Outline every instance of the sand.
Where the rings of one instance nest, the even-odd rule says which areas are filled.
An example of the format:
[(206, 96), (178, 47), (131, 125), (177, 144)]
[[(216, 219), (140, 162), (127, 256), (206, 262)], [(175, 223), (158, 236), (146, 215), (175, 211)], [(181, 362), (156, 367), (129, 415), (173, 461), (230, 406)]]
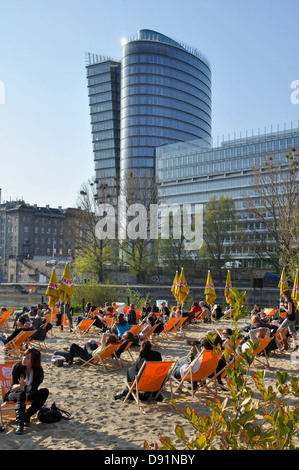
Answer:
[[(103, 450), (115, 452), (122, 450), (130, 451), (141, 450), (146, 440), (152, 448), (162, 435), (170, 437), (179, 449), (184, 449), (173, 432), (175, 424), (182, 424), (191, 438), (194, 434), (186, 420), (168, 403), (158, 403), (150, 401), (143, 403), (145, 414), (138, 411), (135, 400), (124, 403), (120, 400), (114, 400), (113, 396), (124, 387), (127, 365), (119, 370), (109, 370), (105, 372), (90, 367), (82, 368), (75, 364), (71, 367), (56, 367), (50, 361), (55, 350), (70, 346), (72, 342), (83, 345), (90, 337), (97, 339), (100, 331), (96, 328), (91, 336), (81, 339), (73, 336), (67, 331), (63, 332), (57, 331), (46, 342), (48, 348), (42, 348), (42, 363), (45, 375), (43, 384), (50, 392), (46, 405), (50, 406), (54, 401), (58, 407), (71, 411), (73, 417), (71, 421), (63, 420), (57, 423), (47, 424), (39, 422), (35, 416), (30, 425), (22, 436), (14, 434), (15, 426), (14, 419), (4, 419), (5, 431), (0, 433), (0, 450)], [(155, 348), (161, 352), (163, 359), (177, 359), (187, 355), (191, 348), (186, 343), (186, 339), (200, 339), (211, 327), (208, 323), (197, 326), (191, 325), (184, 330), (185, 338), (173, 340), (159, 339)], [(279, 352), (269, 358), (270, 367), (266, 372), (265, 385), (275, 384), (277, 371), (287, 371), (290, 376), (298, 376), (299, 355), (288, 352)], [(204, 394), (200, 400), (192, 398), (190, 394), (182, 393), (177, 398), (186, 398), (186, 402), (201, 415), (210, 412), (205, 404), (210, 395)], [(216, 324), (219, 328), (231, 325), (229, 319)], [(134, 359), (138, 354), (138, 348), (132, 348)], [(220, 392), (219, 398), (228, 396), (225, 392)], [(170, 397), (168, 386), (164, 395)], [(263, 369), (256, 362), (255, 369)], [(185, 406), (183, 401), (180, 406), (183, 410)]]

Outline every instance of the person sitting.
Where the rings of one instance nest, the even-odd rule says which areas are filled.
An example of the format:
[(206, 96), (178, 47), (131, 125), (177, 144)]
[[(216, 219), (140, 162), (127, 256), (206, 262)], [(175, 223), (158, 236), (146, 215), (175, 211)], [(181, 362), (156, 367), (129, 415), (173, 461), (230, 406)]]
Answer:
[(244, 342), (240, 345), (241, 351), (242, 353), (246, 351), (251, 349), (253, 344), (257, 343), (261, 338), (269, 338), (270, 336), (270, 332), (269, 328), (263, 327), (259, 327), (255, 329), (251, 329), (249, 333), (249, 338)]
[(121, 344), (118, 337), (116, 335), (108, 333), (104, 333), (102, 337), (101, 341), (90, 340), (85, 344), (83, 348), (76, 343), (72, 343), (70, 347), (69, 351), (59, 350), (55, 351), (53, 356), (61, 356), (65, 358), (69, 366), (71, 366), (75, 357), (84, 360), (82, 361), (87, 361), (91, 359), (95, 354), (95, 353), (105, 349), (108, 345), (113, 343), (117, 343)]
[(192, 304), (191, 308), (191, 312), (193, 313), (195, 318), (202, 312), (202, 308), (201, 307), (197, 301), (194, 301)]
[(165, 316), (169, 318), (170, 312), (169, 308), (167, 307), (165, 302), (163, 302), (165, 301), (161, 302), (160, 314), (162, 317), (166, 317)]
[[(157, 325), (158, 325), (155, 329), (155, 334), (158, 334), (162, 332), (164, 328), (165, 321), (163, 317), (161, 315), (157, 316), (156, 313), (152, 312), (149, 315), (149, 317), (152, 317), (154, 321), (154, 326)], [(167, 318), (166, 322), (168, 320)]]
[(286, 312), (286, 317), (280, 325), (279, 329), (288, 328), (288, 331), (292, 338), (293, 345), (291, 351), (293, 352), (297, 350), (299, 346), (298, 344), (296, 332), (296, 319), (294, 302), (289, 291), (284, 291), (282, 294), (283, 301), (280, 306), (280, 310)]
[[(127, 383), (132, 383), (143, 365), (144, 362), (157, 361), (162, 361), (162, 357), (159, 351), (152, 350), (152, 345), (150, 341), (146, 339), (141, 345), (138, 357), (134, 365), (127, 369)], [(114, 400), (120, 399), (128, 394), (128, 390), (127, 385), (124, 390), (114, 396)]]
[(113, 324), (111, 328), (111, 332), (116, 334), (118, 337), (119, 339), (124, 333), (124, 332), (130, 329), (129, 323), (126, 321), (124, 313), (118, 313), (116, 319), (115, 323)]
[[(176, 364), (172, 371), (172, 375), (177, 379), (182, 379), (187, 371), (192, 367), (193, 374), (199, 370), (201, 363), (202, 359), (202, 355), (198, 355), (191, 361), (192, 357), (184, 358), (179, 359)], [(210, 340), (206, 336), (200, 340), (199, 344), (200, 345), (196, 344), (198, 350), (200, 351), (209, 350), (213, 350), (213, 346)], [(194, 382), (195, 389), (198, 383)]]
[(173, 306), (171, 310), (169, 318), (179, 318), (180, 316), (180, 312), (179, 312), (177, 307), (175, 306)]
[(144, 305), (141, 310), (140, 320), (143, 321), (151, 311), (151, 308), (149, 302), (146, 301)]
[(134, 335), (132, 331), (128, 330), (122, 335), (120, 339), (121, 343), (117, 350), (115, 351), (115, 355), (119, 358), (122, 353), (125, 349), (127, 347), (128, 343), (133, 342), (134, 347), (135, 346), (139, 346), (138, 338)]
[(144, 340), (147, 336), (155, 324), (155, 318), (149, 314), (146, 321), (146, 325), (142, 328), (138, 334), (138, 336), (140, 340)]
[(259, 315), (262, 311), (259, 305), (260, 304), (255, 304), (252, 311), (251, 310), (251, 315)]
[[(40, 351), (34, 348), (30, 348), (25, 351), (22, 360), (14, 364), (12, 371), (12, 382), (9, 390), (4, 397), (4, 402), (9, 401), (17, 402), (15, 408), (17, 428), (15, 432), (17, 434), (23, 434), (24, 430), (24, 426), (29, 426), (31, 417), (43, 406), (47, 399), (50, 391), (46, 388), (38, 388), (44, 380), (44, 372), (41, 363), (41, 355)], [(26, 401), (31, 401), (31, 405), (26, 412)]]
[(128, 310), (127, 319), (128, 323), (130, 327), (137, 324), (137, 317), (134, 304), (130, 304), (130, 309)]
[(0, 335), (0, 341), (4, 344), (6, 344), (13, 340), (21, 331), (25, 331), (30, 330), (34, 331), (35, 330), (32, 324), (29, 320), (27, 314), (23, 314), (25, 315), (21, 315), (17, 321), (17, 325), (15, 329), (11, 334), (7, 336), (6, 334), (2, 335)]
[(109, 318), (113, 318), (115, 314), (113, 308), (113, 307), (108, 305), (104, 310), (104, 316), (108, 317)]
[(215, 304), (212, 309), (211, 315), (214, 320), (220, 320), (220, 319), (223, 315), (222, 308), (220, 304)]

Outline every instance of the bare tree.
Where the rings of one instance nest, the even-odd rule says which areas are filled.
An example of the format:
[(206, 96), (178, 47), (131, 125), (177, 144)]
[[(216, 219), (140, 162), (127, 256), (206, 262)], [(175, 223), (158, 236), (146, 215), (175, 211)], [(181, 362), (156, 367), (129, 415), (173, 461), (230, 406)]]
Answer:
[(129, 173), (124, 182), (120, 188), (121, 202), (118, 206), (118, 221), (121, 220), (121, 224), (118, 224), (118, 240), (121, 258), (129, 267), (130, 272), (136, 276), (136, 283), (144, 283), (148, 274), (152, 271), (157, 259), (155, 252), (155, 245), (151, 230), (153, 222), (151, 218), (152, 208), (157, 202), (157, 187), (156, 183), (150, 175), (146, 176), (138, 176)]
[(98, 220), (97, 213), (97, 207), (100, 202), (110, 201), (114, 194), (115, 188), (111, 188), (104, 184), (97, 190), (92, 180), (82, 185), (78, 199), (78, 204), (81, 209), (80, 217), (76, 217), (72, 228), (75, 240), (75, 257), (74, 266), (76, 274), (84, 274), (88, 273), (97, 275), (98, 282), (103, 282), (106, 264), (114, 262), (117, 250), (114, 240), (107, 238), (98, 238), (96, 231), (96, 225)]
[(267, 257), (275, 268), (279, 270), (284, 266), (288, 272), (293, 270), (292, 266), (298, 263), (299, 219), (299, 180), (298, 153), (293, 149), (283, 157), (276, 156), (277, 154), (266, 157), (261, 168), (254, 168), (253, 189), (253, 197), (246, 197), (251, 219), (261, 223), (262, 230), (257, 230), (253, 229), (255, 234), (255, 252), (261, 257)]

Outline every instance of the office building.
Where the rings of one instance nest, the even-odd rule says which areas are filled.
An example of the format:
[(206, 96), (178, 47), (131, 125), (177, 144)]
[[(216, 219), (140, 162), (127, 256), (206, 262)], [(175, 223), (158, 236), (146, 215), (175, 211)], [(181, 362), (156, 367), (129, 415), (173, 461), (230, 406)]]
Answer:
[(96, 179), (99, 186), (109, 178), (119, 176), (123, 182), (128, 173), (143, 177), (155, 177), (156, 160), (156, 148), (169, 143), (200, 139), (208, 148), (211, 143), (211, 69), (208, 61), (198, 50), (151, 30), (142, 30), (134, 37), (123, 41), (121, 61), (117, 62), (104, 57), (90, 54), (87, 55), (87, 71)]
[[(233, 199), (238, 216), (238, 220), (244, 222), (245, 233), (249, 241), (256, 243), (258, 238), (253, 234), (265, 232), (265, 228), (262, 222), (250, 217), (248, 209), (247, 197), (255, 198), (257, 207), (260, 203), (254, 190), (254, 168), (264, 168), (265, 157), (275, 162), (284, 161), (287, 169), (285, 156), (288, 151), (299, 148), (299, 122), (298, 127), (294, 128), (261, 133), (225, 141), (213, 148), (200, 148), (201, 142), (195, 141), (164, 146), (156, 149), (156, 156), (159, 202), (167, 205), (176, 204), (206, 204), (213, 195), (219, 200), (220, 195), (229, 196)], [(238, 233), (232, 229), (227, 235), (226, 245), (232, 259), (243, 260), (243, 265), (252, 264), (253, 251), (249, 249), (250, 244), (245, 243), (238, 251), (231, 245)], [(267, 238), (271, 234), (265, 234)]]

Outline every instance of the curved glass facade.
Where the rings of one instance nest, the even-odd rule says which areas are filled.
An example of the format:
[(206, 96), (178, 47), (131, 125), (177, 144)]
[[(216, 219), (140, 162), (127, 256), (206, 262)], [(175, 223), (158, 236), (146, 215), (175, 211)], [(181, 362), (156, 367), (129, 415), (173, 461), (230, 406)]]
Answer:
[(165, 144), (190, 141), (196, 139), (203, 139), (206, 147), (210, 147), (211, 143), (211, 71), (208, 61), (197, 51), (181, 44), (165, 36), (150, 30), (141, 30), (136, 38), (129, 40), (123, 45), (121, 65), (120, 137), (120, 175), (122, 180), (128, 171), (136, 175), (155, 175), (155, 149)]

